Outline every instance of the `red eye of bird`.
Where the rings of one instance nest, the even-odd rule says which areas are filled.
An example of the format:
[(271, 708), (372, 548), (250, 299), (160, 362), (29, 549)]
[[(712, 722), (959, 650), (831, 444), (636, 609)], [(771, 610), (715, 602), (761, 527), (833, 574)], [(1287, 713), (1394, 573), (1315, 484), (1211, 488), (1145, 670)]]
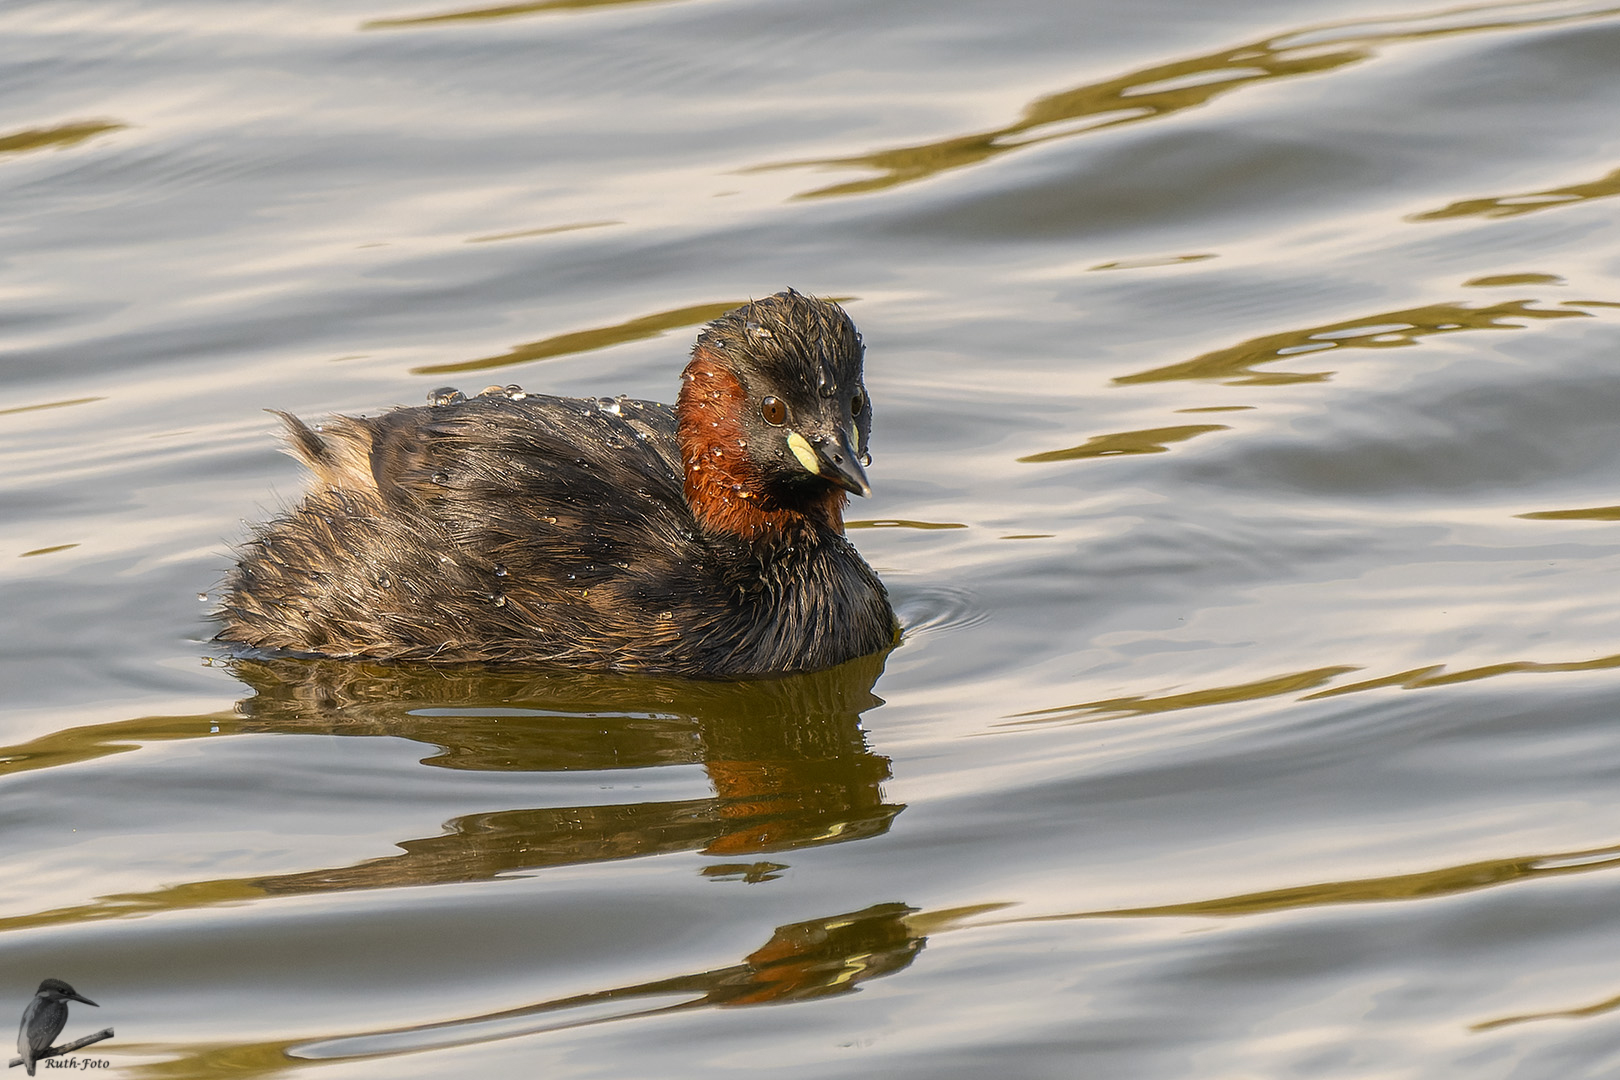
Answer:
[(778, 399), (773, 396), (768, 396), (761, 400), (761, 415), (766, 422), (773, 426), (780, 426), (786, 421), (786, 409), (784, 404)]

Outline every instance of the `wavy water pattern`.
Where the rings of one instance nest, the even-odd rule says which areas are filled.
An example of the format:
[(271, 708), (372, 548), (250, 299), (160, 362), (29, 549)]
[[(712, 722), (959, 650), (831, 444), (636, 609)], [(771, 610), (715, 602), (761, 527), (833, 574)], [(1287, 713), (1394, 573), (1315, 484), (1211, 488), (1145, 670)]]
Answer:
[[(44, 975), (67, 975), (118, 1037), (97, 1048), (114, 1072), (181, 1079), (299, 1074), (709, 1078), (764, 1064), (798, 1075), (1183, 1077), (1206, 1076), (1608, 1076), (1614, 1069), (1616, 688), (1620, 675), (1620, 233), (1605, 118), (1620, 114), (1620, 0), (1424, 6), (1205, 0), (793, 5), (774, 0), (279, 0), (268, 6), (201, 0), (0, 3), (10, 122), (0, 133), (0, 781), (0, 989), (18, 1011)], [(211, 616), (240, 543), (307, 489), (263, 412), (369, 415), (461, 379), (581, 396), (660, 392), (706, 319), (789, 285), (856, 303), (874, 411), (871, 498), (848, 500), (846, 538), (882, 578), (903, 631), (893, 650), (812, 675), (708, 682), (550, 669), (305, 660), (222, 647)], [(791, 575), (772, 582), (781, 604), (807, 599)]]
[(1609, 18), (1620, 11), (1611, 5), (1517, 4), (1467, 6), (1435, 14), (1419, 14), (1375, 21), (1338, 23), (1307, 27), (1198, 56), (1137, 69), (1112, 78), (1043, 96), (1030, 103), (1017, 120), (997, 128), (951, 138), (847, 156), (779, 162), (755, 167), (754, 171), (799, 168), (872, 170), (879, 175), (804, 191), (796, 197), (806, 199), (865, 194), (902, 186), (989, 161), (1013, 151), (1124, 125), (1165, 118), (1204, 105), (1235, 90), (1303, 76), (1322, 74), (1376, 59), (1384, 48), (1444, 36)]

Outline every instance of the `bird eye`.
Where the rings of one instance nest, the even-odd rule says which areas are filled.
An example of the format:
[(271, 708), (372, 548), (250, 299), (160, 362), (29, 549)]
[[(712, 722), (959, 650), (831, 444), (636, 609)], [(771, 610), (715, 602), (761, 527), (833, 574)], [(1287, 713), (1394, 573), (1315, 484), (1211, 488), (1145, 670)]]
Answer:
[(864, 410), (866, 403), (864, 393), (858, 391), (853, 396), (851, 402), (851, 409), (852, 415), (857, 416)]
[(761, 400), (761, 415), (766, 422), (773, 426), (780, 426), (786, 421), (786, 409), (784, 404), (778, 399), (773, 396), (768, 396)]

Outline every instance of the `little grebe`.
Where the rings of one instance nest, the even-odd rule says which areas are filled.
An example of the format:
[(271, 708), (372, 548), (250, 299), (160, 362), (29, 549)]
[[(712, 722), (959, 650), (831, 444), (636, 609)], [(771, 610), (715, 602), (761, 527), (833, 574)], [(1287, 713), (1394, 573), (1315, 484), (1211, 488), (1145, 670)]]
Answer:
[(863, 344), (840, 306), (789, 290), (723, 314), (699, 333), (675, 406), (629, 399), (576, 399), (526, 394), (516, 387), (492, 387), (472, 398), (444, 389), (426, 406), (397, 408), (376, 418), (340, 417), (315, 430), (284, 413), (291, 452), (314, 471), (319, 485), (296, 509), (260, 530), (226, 583), (219, 639), (306, 655), (407, 660), (523, 662), (725, 678), (822, 669), (891, 647), (899, 629), (883, 584), (842, 534), (846, 492), (869, 494), (864, 464), (872, 414), (862, 380)]

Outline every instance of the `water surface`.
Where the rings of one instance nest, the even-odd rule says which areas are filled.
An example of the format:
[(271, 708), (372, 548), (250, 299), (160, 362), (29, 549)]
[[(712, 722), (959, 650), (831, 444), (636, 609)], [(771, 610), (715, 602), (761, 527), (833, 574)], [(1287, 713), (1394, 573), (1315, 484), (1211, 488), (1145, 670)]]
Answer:
[[(1620, 684), (1620, 229), (1620, 7), (1562, 1), (1398, 9), (1369, 1), (785, 5), (775, 0), (575, 0), (517, 4), (24, 0), (0, 11), (0, 739), (7, 870), (0, 885), (0, 999), (19, 1011), (41, 977), (65, 978), (102, 1007), (74, 1007), (68, 1036), (112, 1024), (118, 1037), (86, 1051), (125, 1076), (719, 1076), (769, 1069), (789, 1077), (1610, 1076), (1620, 1064), (1616, 686)], [(732, 304), (788, 286), (843, 299), (865, 335), (875, 412), (873, 498), (852, 508), (852, 537), (886, 579), (909, 630), (894, 654), (812, 676), (739, 685), (531, 672), (414, 671), (364, 665), (219, 662), (206, 617), (235, 542), (302, 490), (263, 410), (376, 412), (448, 384), (669, 399), (695, 329)]]

